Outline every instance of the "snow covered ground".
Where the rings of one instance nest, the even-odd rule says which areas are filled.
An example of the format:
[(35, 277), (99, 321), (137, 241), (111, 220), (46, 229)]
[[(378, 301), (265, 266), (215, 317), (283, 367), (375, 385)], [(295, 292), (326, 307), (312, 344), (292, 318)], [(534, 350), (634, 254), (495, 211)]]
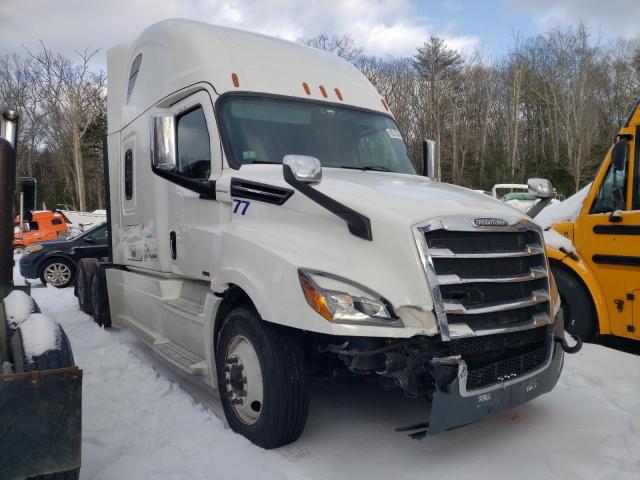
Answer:
[(32, 292), (44, 313), (62, 324), (71, 342), (77, 364), (84, 370), (82, 479), (94, 480), (281, 479), (421, 479), (512, 478), (525, 479), (640, 479), (640, 357), (595, 345), (586, 345), (580, 354), (568, 357), (560, 383), (553, 392), (515, 410), (480, 423), (417, 441), (394, 431), (395, 427), (424, 420), (425, 408), (423, 401), (406, 399), (398, 392), (385, 392), (374, 382), (361, 381), (340, 387), (314, 386), (308, 425), (298, 443), (273, 451), (263, 451), (228, 429), (215, 396), (167, 367), (125, 330), (103, 330), (79, 310), (72, 289), (43, 288), (37, 281)]

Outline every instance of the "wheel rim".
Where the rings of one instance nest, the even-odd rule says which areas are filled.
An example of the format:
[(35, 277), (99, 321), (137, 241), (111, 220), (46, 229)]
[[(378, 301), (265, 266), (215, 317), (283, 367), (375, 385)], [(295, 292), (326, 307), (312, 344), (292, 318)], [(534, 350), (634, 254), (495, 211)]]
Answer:
[(46, 282), (54, 286), (60, 286), (65, 284), (69, 282), (71, 278), (71, 270), (67, 264), (61, 263), (52, 263), (45, 268), (43, 275)]
[(263, 383), (260, 363), (256, 352), (252, 344), (246, 337), (239, 335), (232, 339), (226, 352), (224, 369), (225, 377), (225, 393), (237, 417), (246, 424), (254, 424), (258, 419), (263, 407)]

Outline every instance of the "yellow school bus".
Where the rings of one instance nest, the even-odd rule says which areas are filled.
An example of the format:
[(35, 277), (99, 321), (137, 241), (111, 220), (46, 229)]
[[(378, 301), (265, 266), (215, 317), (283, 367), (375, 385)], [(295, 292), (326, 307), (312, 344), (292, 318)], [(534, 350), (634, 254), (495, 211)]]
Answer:
[(640, 103), (639, 99), (616, 137), (614, 144), (607, 154), (584, 202), (581, 212), (574, 221), (567, 221), (553, 225), (554, 229), (572, 240), (576, 252), (562, 251), (548, 246), (547, 251), (552, 270), (562, 298), (567, 330), (587, 340), (591, 339), (596, 335), (612, 335), (640, 340), (640, 139)]

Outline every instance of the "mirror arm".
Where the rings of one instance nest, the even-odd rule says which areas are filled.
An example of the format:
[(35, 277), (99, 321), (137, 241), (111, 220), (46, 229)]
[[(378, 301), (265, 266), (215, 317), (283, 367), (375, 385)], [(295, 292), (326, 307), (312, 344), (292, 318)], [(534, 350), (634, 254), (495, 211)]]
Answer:
[(199, 194), (201, 199), (206, 199), (215, 200), (216, 198), (215, 180), (199, 180), (187, 178), (172, 171), (164, 170), (152, 164), (152, 171), (157, 175), (169, 181), (185, 188)]

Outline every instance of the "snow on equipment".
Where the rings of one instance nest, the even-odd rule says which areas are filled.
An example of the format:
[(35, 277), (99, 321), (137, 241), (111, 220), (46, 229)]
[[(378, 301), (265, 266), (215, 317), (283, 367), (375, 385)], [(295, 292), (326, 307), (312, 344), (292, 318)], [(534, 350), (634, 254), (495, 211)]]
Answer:
[[(62, 328), (55, 322), (40, 313), (38, 306), (28, 294), (29, 287), (13, 287), (13, 214), (0, 217), (0, 366), (0, 478), (4, 480), (18, 480), (34, 477), (45, 480), (77, 480), (80, 466), (81, 434), (81, 399), (82, 371), (75, 365), (69, 342)], [(5, 111), (2, 118), (2, 132), (9, 137), (0, 139), (0, 212), (13, 212), (15, 188), (15, 138), (17, 114)]]

